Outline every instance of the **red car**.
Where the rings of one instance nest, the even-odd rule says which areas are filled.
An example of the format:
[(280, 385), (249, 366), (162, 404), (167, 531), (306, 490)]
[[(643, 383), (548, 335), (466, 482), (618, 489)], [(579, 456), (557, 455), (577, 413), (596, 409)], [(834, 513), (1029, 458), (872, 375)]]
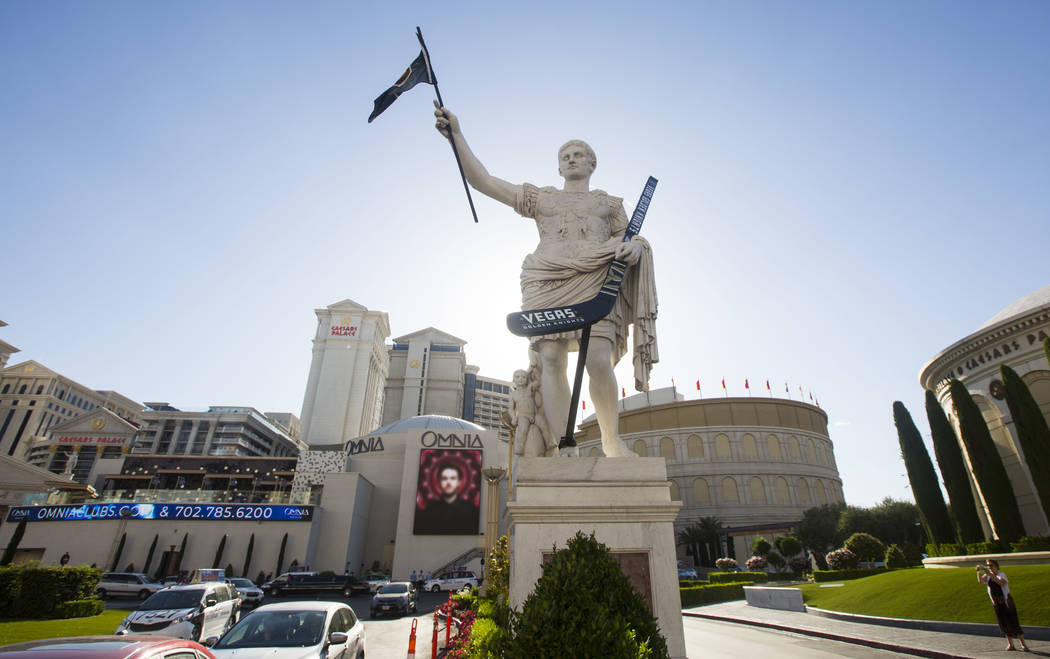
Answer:
[(205, 647), (191, 640), (148, 636), (124, 635), (120, 636), (89, 636), (45, 639), (14, 644), (0, 647), (0, 658), (5, 659), (99, 659), (215, 659), (214, 655)]

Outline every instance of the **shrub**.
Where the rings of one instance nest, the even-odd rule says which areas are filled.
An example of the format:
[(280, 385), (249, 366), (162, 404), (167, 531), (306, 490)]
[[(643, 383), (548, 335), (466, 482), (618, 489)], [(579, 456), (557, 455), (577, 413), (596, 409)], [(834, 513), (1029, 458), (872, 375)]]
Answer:
[(335, 576), (335, 572), (332, 570), (325, 570), (321, 572), (320, 571), (319, 576), (331, 577)]
[(771, 549), (772, 546), (766, 538), (760, 536), (754, 540), (751, 547), (753, 555), (765, 557)]
[(1022, 537), (1016, 542), (1010, 543), (1011, 551), (1016, 552), (1045, 551), (1050, 551), (1050, 536), (1044, 536), (1042, 537)]
[(567, 542), (566, 549), (555, 549), (534, 589), (523, 604), (521, 612), (512, 614), (513, 637), (506, 648), (506, 656), (511, 659), (553, 657), (629, 657), (650, 656), (656, 659), (668, 657), (666, 643), (644, 599), (631, 585), (606, 546), (598, 542), (593, 535), (585, 536), (579, 532)]
[(716, 560), (715, 564), (718, 569), (724, 571), (730, 571), (738, 567), (737, 561), (732, 558), (724, 557)]
[(784, 536), (775, 537), (774, 544), (778, 551), (786, 558), (794, 557), (802, 552), (802, 544), (796, 537), (789, 535)]
[(951, 543), (944, 543), (940, 544), (930, 544), (926, 545), (927, 555), (933, 557), (960, 556), (966, 554), (966, 549), (963, 545)]
[(794, 556), (788, 559), (788, 565), (789, 569), (796, 573), (803, 572), (810, 568), (809, 560), (801, 556)]
[(989, 554), (1004, 553), (1008, 551), (1009, 543), (994, 541), (987, 542), (966, 543), (966, 553), (970, 555), (976, 555)]
[(713, 584), (720, 583), (740, 582), (757, 583), (764, 583), (768, 581), (769, 575), (764, 572), (729, 572), (725, 573), (713, 572), (708, 574), (709, 582)]
[(681, 589), (681, 601), (683, 608), (719, 602), (743, 599), (744, 595), (743, 587), (751, 584), (747, 582), (731, 582), (729, 583), (713, 584)]
[(757, 571), (765, 569), (768, 565), (768, 561), (761, 556), (753, 556), (747, 560), (745, 564), (749, 571)]
[(845, 542), (843, 547), (851, 552), (861, 561), (877, 561), (882, 559), (886, 551), (886, 547), (884, 543), (870, 534), (860, 532), (852, 534)]
[(856, 568), (859, 560), (853, 552), (847, 549), (839, 549), (828, 553), (825, 558), (828, 565), (832, 570), (839, 571), (839, 570)]
[(785, 566), (786, 562), (785, 558), (778, 552), (772, 549), (766, 556), (767, 561), (778, 571), (779, 571)]
[(870, 576), (876, 574), (884, 574), (886, 570), (874, 568), (870, 569), (852, 569), (817, 571), (813, 572), (813, 580), (818, 583), (823, 582), (850, 580)]
[(105, 608), (105, 602), (99, 599), (85, 599), (83, 600), (67, 601), (56, 605), (53, 617), (63, 619), (76, 618), (94, 616), (101, 614)]
[(897, 544), (891, 544), (886, 551), (884, 560), (887, 568), (903, 568), (908, 566), (908, 561), (902, 549)]
[(12, 566), (0, 570), (0, 617), (41, 619), (56, 617), (56, 611), (62, 603), (91, 599), (101, 577), (101, 570), (84, 566), (68, 567), (42, 567), (32, 564)]

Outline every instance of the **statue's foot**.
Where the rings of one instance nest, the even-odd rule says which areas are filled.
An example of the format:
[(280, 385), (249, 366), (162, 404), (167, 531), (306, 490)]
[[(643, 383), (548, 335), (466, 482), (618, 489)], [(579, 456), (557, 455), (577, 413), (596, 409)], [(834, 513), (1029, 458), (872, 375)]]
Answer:
[(603, 438), (602, 443), (603, 447), (603, 451), (606, 457), (617, 458), (625, 457), (630, 458), (635, 458), (639, 456), (626, 446), (626, 445), (621, 439), (617, 438), (610, 440)]
[(556, 445), (552, 447), (548, 447), (544, 453), (544, 457), (554, 457), (559, 455), (559, 449)]
[(579, 457), (579, 450), (578, 446), (570, 446), (563, 448), (555, 448), (556, 455), (560, 457)]

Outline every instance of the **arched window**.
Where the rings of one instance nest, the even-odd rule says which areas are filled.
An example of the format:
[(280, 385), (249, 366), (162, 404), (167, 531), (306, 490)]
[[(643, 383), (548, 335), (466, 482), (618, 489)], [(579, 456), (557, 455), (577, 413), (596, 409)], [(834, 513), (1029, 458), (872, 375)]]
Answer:
[(763, 481), (758, 477), (751, 477), (749, 491), (751, 503), (766, 503), (766, 495)]
[(817, 503), (822, 505), (828, 503), (826, 490), (823, 481), (817, 479), (816, 495), (817, 499)]
[(693, 499), (695, 504), (710, 504), (710, 493), (707, 481), (703, 478), (695, 478), (693, 482)]
[(777, 477), (775, 484), (776, 497), (778, 503), (791, 504), (791, 499), (787, 480), (783, 477)]
[(731, 451), (729, 438), (724, 434), (720, 434), (715, 437), (716, 449), (716, 457), (721, 458), (727, 458), (731, 457)]
[(39, 385), (35, 393), (37, 394), (35, 395), (41, 395), (43, 392), (43, 385)]
[(26, 390), (26, 386), (24, 383), (19, 389), (18, 394), (24, 394)]
[(676, 481), (670, 479), (670, 497), (672, 501), (681, 501), (679, 487)]
[(1032, 397), (1036, 402), (1045, 416), (1050, 417), (1050, 371), (1046, 370), (1033, 370), (1021, 376), (1027, 386)]
[(722, 498), (724, 503), (739, 503), (739, 493), (736, 481), (731, 477), (725, 477), (722, 481)]
[(803, 460), (808, 463), (815, 462), (814, 455), (814, 449), (812, 440), (810, 438), (806, 438), (804, 441), (802, 448), (803, 448)]
[(591, 447), (589, 451), (589, 457), (599, 457), (602, 455), (597, 447)]
[(808, 485), (804, 478), (799, 478), (797, 486), (799, 502), (805, 504), (811, 503), (810, 490)]
[(781, 459), (782, 455), (779, 438), (775, 435), (771, 434), (767, 437), (767, 450), (768, 458), (773, 459)]
[(800, 447), (798, 439), (794, 436), (790, 436), (788, 443), (789, 455), (792, 459), (796, 460), (800, 460)]
[(758, 457), (757, 444), (753, 435), (749, 434), (744, 434), (742, 438), (742, 451), (744, 458), (748, 458), (753, 459)]
[(675, 451), (675, 447), (673, 439), (669, 437), (663, 437), (660, 441), (660, 456), (668, 460), (672, 460), (676, 458)]
[(704, 458), (704, 450), (701, 438), (696, 435), (689, 435), (687, 442), (688, 456), (691, 458)]
[(641, 457), (648, 457), (648, 448), (646, 442), (640, 439), (634, 442), (633, 449), (636, 454)]

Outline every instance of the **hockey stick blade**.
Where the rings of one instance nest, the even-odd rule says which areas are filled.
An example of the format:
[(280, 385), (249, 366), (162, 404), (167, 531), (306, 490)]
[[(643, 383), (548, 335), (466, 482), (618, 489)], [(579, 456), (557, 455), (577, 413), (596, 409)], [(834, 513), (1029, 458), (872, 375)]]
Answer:
[[(508, 329), (517, 336), (536, 336), (577, 330), (601, 320), (613, 309), (628, 266), (623, 261), (613, 260), (608, 267), (604, 281), (597, 295), (589, 301), (543, 309), (516, 311), (507, 315), (506, 321)], [(627, 242), (639, 233), (658, 180), (649, 176), (624, 235), (623, 242)]]

